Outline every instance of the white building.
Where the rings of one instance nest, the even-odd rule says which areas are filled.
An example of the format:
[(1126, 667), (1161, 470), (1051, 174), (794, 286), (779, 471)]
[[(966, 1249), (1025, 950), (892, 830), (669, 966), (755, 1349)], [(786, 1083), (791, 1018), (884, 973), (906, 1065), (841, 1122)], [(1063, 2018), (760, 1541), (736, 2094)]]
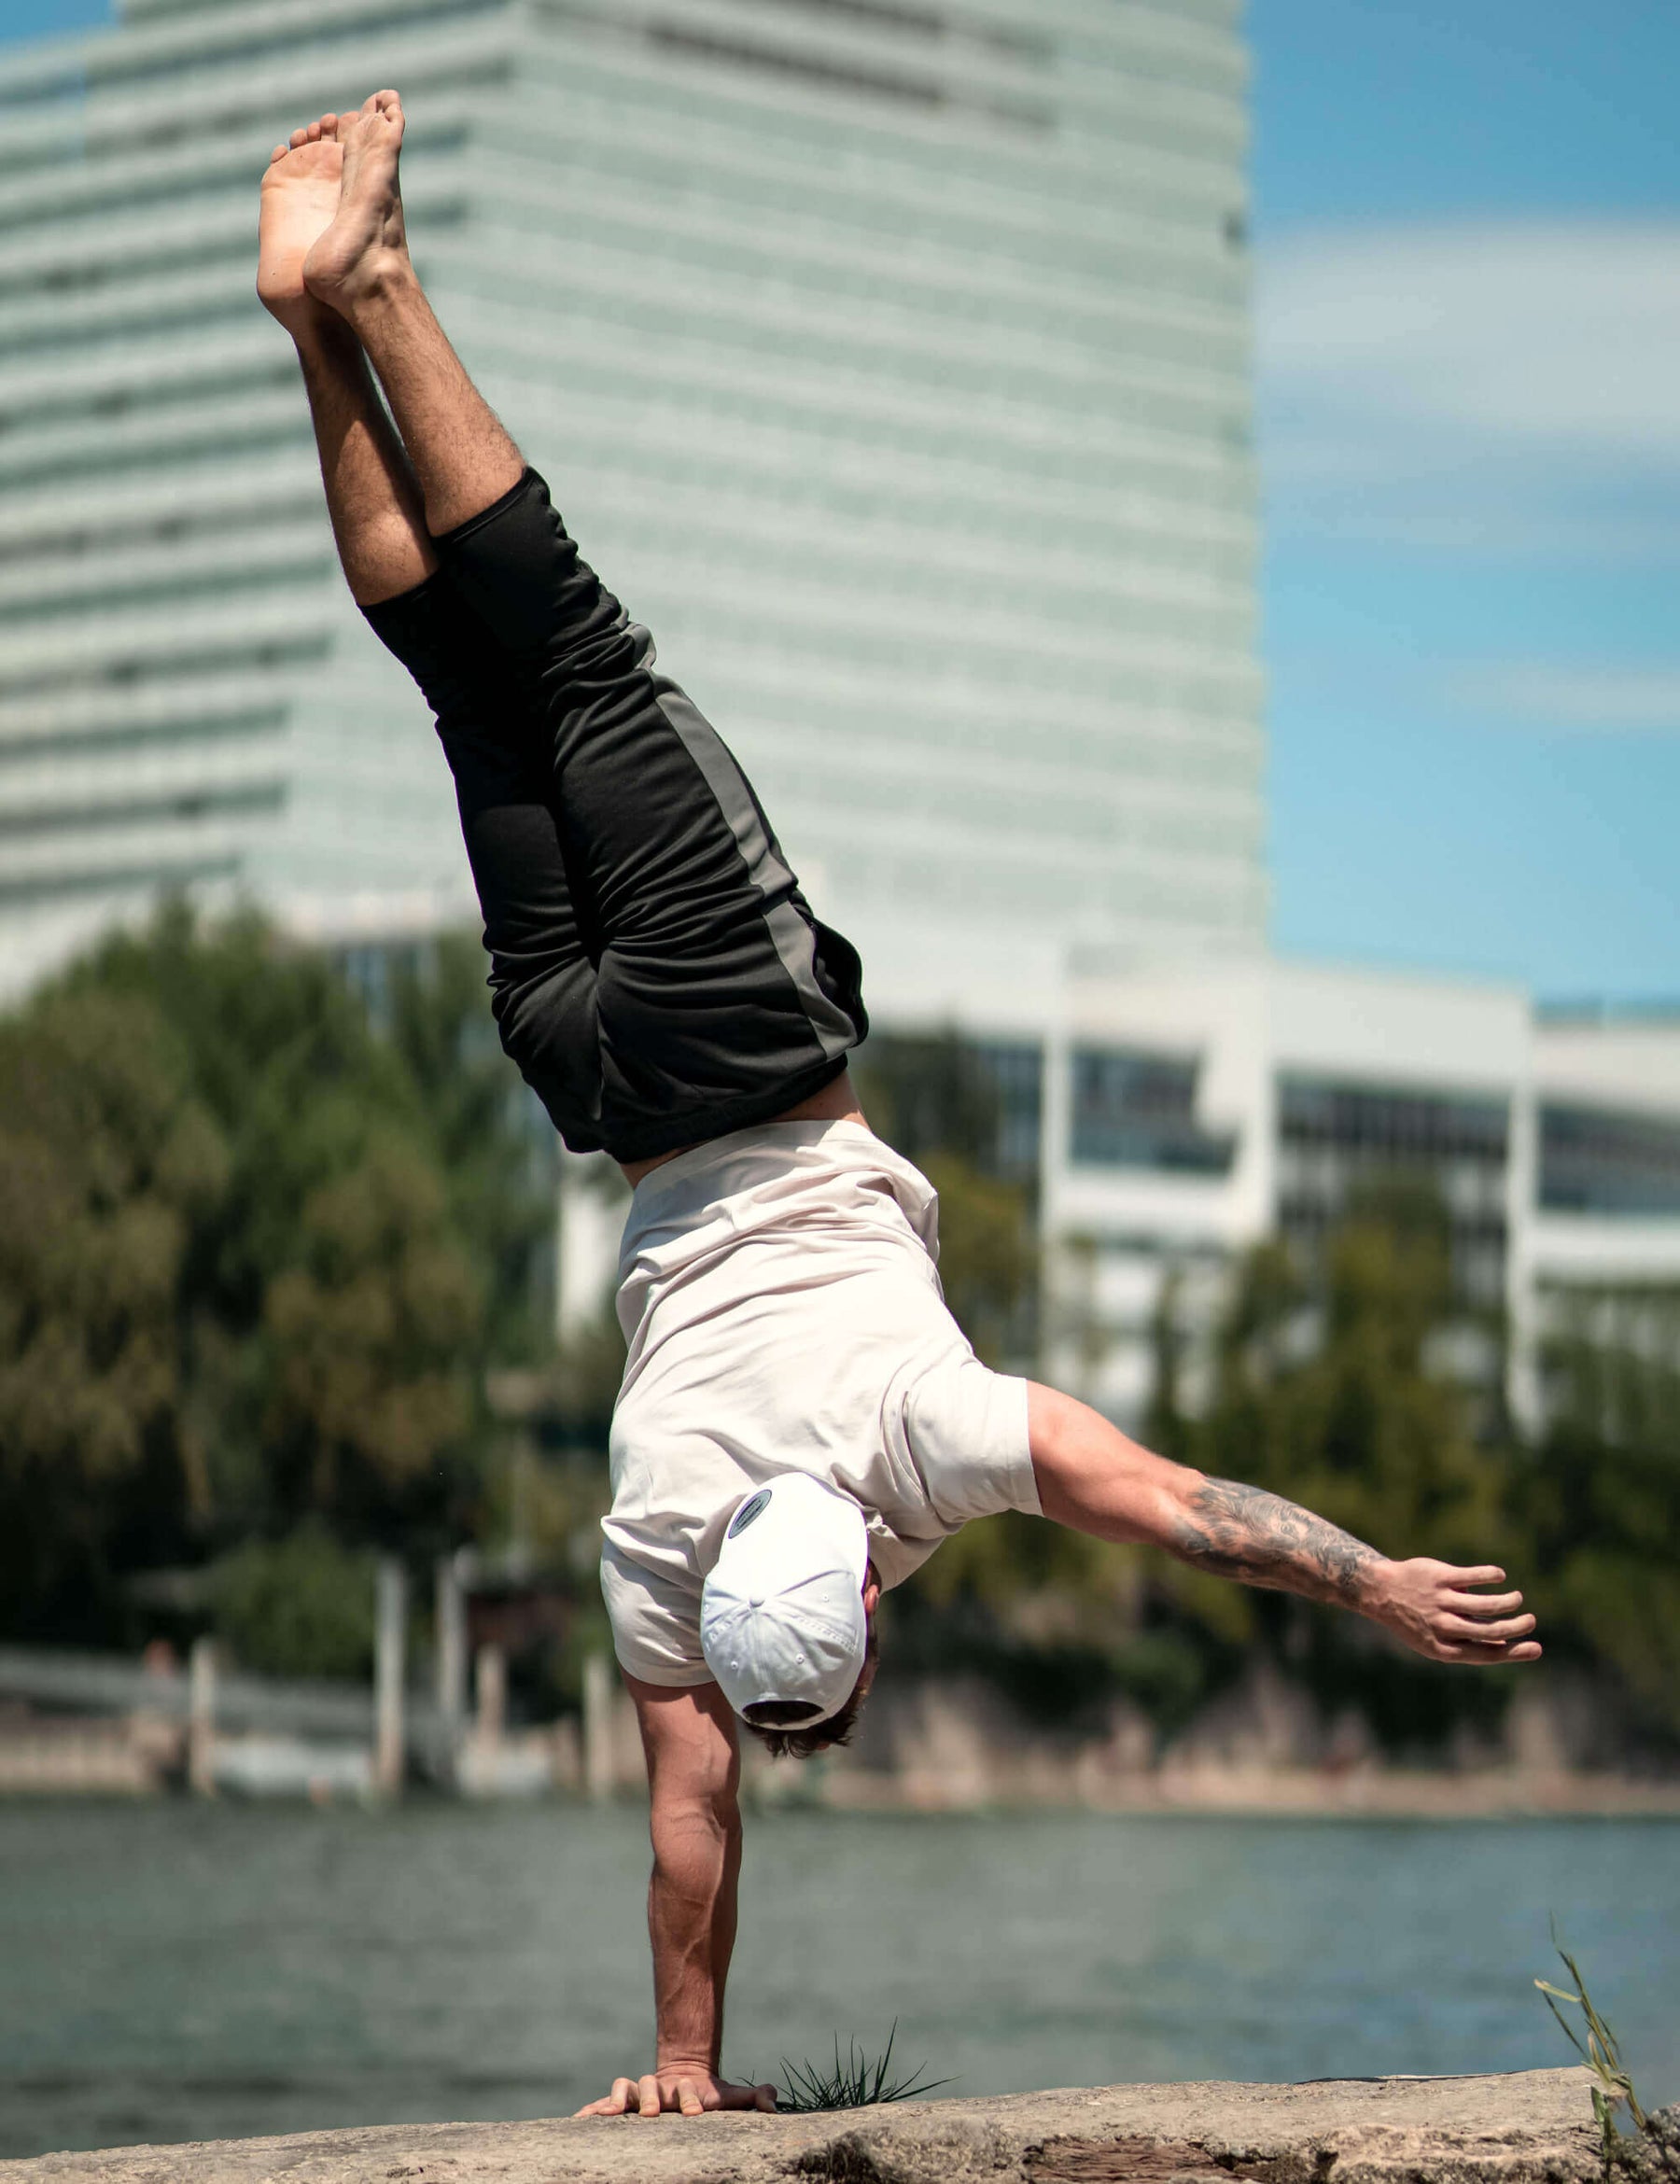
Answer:
[[(1428, 1180), (1448, 1211), (1457, 1289), (1468, 1306), (1505, 1314), (1511, 1333), (1509, 1392), (1521, 1415), (1535, 1415), (1540, 1337), (1580, 1305), (1620, 1317), (1655, 1296), (1659, 1318), (1680, 1295), (1680, 1015), (1538, 1016), (1521, 989), (1276, 961), (1239, 966), (1086, 967), (1065, 988), (1043, 1029), (1042, 1197), (1050, 1271), (1045, 1370), (1122, 1419), (1136, 1421), (1152, 1392), (1154, 1320), (1165, 1278), (1177, 1277), (1190, 1319), (1211, 1319), (1238, 1254), (1269, 1235), (1309, 1245), (1336, 1219), (1361, 1179), (1404, 1172)], [(1462, 1368), (1477, 1378), (1494, 1364), (1467, 1335)], [(1025, 1008), (995, 1033), (1021, 1043), (1028, 1033)]]
[(0, 59), (0, 975), (14, 987), (165, 886), (249, 892), (304, 931), (391, 936), (471, 914), (445, 775), (412, 689), (362, 629), (336, 575), (294, 359), (252, 297), (255, 189), (271, 144), (298, 121), (396, 82), (412, 115), (406, 180), (416, 256), (470, 367), (551, 480), (581, 541), (745, 761), (821, 912), (859, 939), (889, 1015), (973, 1014), (995, 981), (1053, 983), (1072, 943), (1227, 953), (1260, 945), (1265, 912), (1242, 171), (1246, 72), (1236, 0), (125, 0), (117, 28)]

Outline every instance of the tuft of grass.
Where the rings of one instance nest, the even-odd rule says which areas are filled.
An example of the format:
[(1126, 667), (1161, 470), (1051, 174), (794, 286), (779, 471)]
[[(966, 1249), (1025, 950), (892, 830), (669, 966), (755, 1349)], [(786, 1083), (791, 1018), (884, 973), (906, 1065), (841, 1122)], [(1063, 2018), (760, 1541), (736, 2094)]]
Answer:
[(889, 2072), (898, 2023), (895, 2018), (884, 2051), (873, 2064), (855, 2039), (849, 2039), (846, 2057), (842, 2056), (835, 2033), (833, 2063), (794, 2065), (786, 2056), (781, 2061), (787, 2095), (777, 2103), (780, 2113), (808, 2113), (843, 2109), (903, 2100), (954, 2082), (951, 2079), (925, 2080), (920, 2065), (906, 2077), (895, 2078)]
[[(1602, 2135), (1603, 2150), (1607, 2168), (1615, 2162), (1623, 2138), (1615, 2116), (1617, 2106), (1625, 2104), (1641, 2134), (1647, 2130), (1648, 2120), (1636, 2096), (1615, 2034), (1596, 2010), (1575, 1958), (1559, 1942), (1554, 1923), (1551, 1939), (1577, 1990), (1570, 1993), (1537, 1978), (1534, 1982), (1561, 2030), (1596, 2079), (1590, 2095)], [(1559, 2006), (1561, 2002), (1579, 2010), (1584, 2026), (1585, 2040)]]

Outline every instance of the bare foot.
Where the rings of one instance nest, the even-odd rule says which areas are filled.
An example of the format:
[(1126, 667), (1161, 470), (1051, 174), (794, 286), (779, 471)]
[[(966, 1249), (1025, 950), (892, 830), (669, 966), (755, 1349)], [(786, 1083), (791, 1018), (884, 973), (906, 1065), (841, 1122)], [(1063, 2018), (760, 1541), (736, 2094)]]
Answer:
[(398, 93), (387, 89), (369, 98), (357, 115), (339, 119), (337, 135), (343, 153), (343, 188), (335, 218), (309, 249), (302, 271), (310, 294), (347, 316), (411, 272), (399, 181), (399, 157), (405, 121)]
[(312, 246), (333, 222), (339, 208), (344, 153), (336, 139), (338, 116), (329, 115), (293, 133), (289, 144), (275, 147), (260, 189), (258, 295), (263, 304), (295, 337), (319, 323), (324, 306), (305, 287), (303, 263)]

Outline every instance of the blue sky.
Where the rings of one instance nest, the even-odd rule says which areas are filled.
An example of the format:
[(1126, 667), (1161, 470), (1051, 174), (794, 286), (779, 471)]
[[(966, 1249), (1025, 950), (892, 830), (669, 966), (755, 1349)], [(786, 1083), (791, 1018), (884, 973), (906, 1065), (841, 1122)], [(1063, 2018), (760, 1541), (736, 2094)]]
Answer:
[(1680, 8), (1650, 0), (1253, 0), (1257, 74), (1254, 178), (1261, 446), (1267, 525), (1265, 652), (1269, 679), (1276, 941), (1282, 949), (1520, 978), (1546, 995), (1680, 996), (1680, 151), (1669, 91), (1680, 67)]
[[(1653, 0), (1250, 0), (1256, 69), (1254, 181), (1260, 430), (1267, 529), (1264, 651), (1269, 682), (1274, 939), (1284, 952), (1519, 979), (1545, 995), (1680, 996), (1680, 134), (1672, 122), (1672, 85), (1680, 78), (1680, 7)], [(7, 32), (28, 36), (106, 19), (101, 0), (6, 0)]]

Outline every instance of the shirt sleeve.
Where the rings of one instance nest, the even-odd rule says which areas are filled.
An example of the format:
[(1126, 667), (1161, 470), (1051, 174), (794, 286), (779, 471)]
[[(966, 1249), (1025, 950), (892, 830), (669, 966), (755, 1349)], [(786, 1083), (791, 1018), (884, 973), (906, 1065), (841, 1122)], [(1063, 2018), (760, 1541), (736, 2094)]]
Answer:
[(692, 1687), (713, 1681), (700, 1645), (698, 1600), (680, 1585), (652, 1567), (630, 1558), (610, 1538), (603, 1541), (600, 1572), (601, 1588), (613, 1634), (615, 1655), (623, 1671), (640, 1681), (664, 1687)]
[(908, 1451), (938, 1518), (952, 1528), (977, 1518), (1009, 1509), (1042, 1515), (1029, 1443), (1026, 1379), (995, 1374), (971, 1353), (945, 1357), (920, 1373), (903, 1393), (902, 1414)]

